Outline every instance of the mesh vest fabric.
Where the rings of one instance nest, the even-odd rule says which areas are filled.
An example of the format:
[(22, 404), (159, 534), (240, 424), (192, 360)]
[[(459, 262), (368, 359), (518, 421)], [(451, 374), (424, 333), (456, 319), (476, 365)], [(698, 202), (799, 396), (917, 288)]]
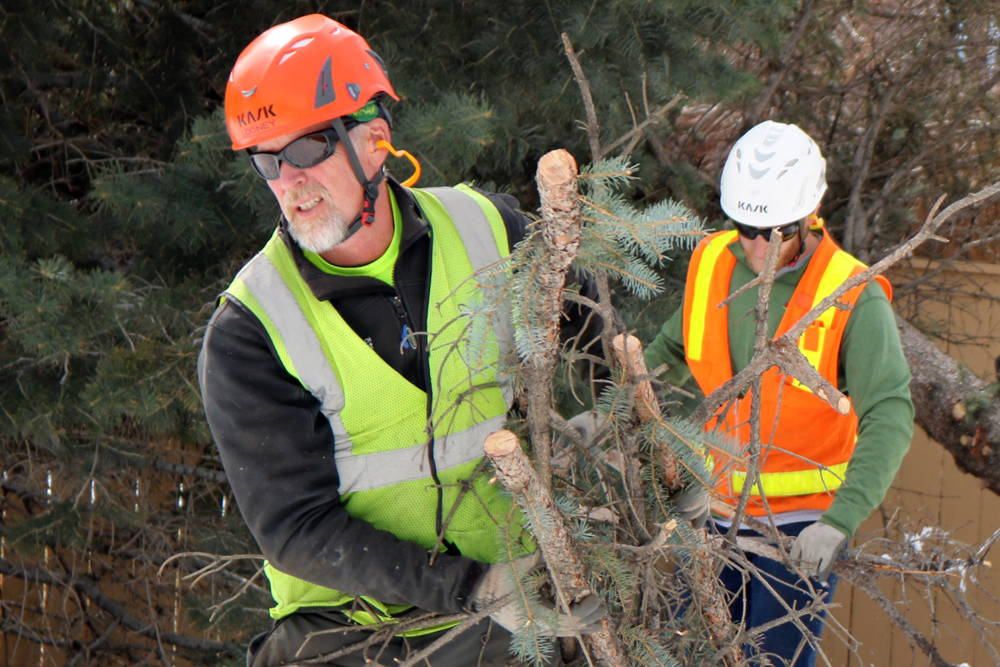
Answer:
[[(759, 496), (767, 496), (769, 509), (774, 513), (806, 509), (826, 510), (832, 502), (834, 491), (841, 485), (856, 441), (857, 417), (853, 410), (842, 416), (798, 381), (773, 368), (762, 374), (761, 403), (761, 440), (765, 448), (759, 482), (752, 488), (748, 514), (762, 517), (767, 511)], [(706, 395), (733, 377), (728, 340), (728, 307), (717, 307), (729, 294), (736, 260), (726, 246), (737, 241), (737, 232), (720, 232), (705, 239), (694, 252), (689, 269), (684, 308), (685, 355), (693, 375)], [(813, 308), (849, 278), (867, 267), (839, 248), (825, 232), (793, 294), (775, 334), (780, 337)], [(836, 387), (840, 345), (851, 311), (831, 307), (807, 328), (797, 341), (799, 351), (826, 380)], [(736, 401), (726, 414), (706, 425), (707, 430), (719, 429), (741, 443), (750, 441), (750, 408), (755, 398), (751, 392)], [(746, 473), (735, 461), (720, 457), (722, 467), (718, 493), (723, 500), (735, 505), (745, 484)], [(839, 298), (842, 303), (853, 307), (865, 286), (860, 284)], [(891, 287), (879, 276), (886, 293), (891, 297)]]
[[(476, 370), (470, 372), (467, 324), (460, 307), (476, 299), (479, 287), (472, 274), (491, 259), (509, 255), (502, 218), (488, 199), (462, 186), (454, 189), (411, 190), (430, 226), (432, 254), (426, 341), (432, 391), (431, 398), (391, 369), (347, 324), (330, 303), (316, 300), (296, 269), (289, 249), (276, 233), (261, 252), (242, 270), (226, 293), (252, 310), (266, 328), (283, 366), (323, 403), (323, 410), (332, 426), (342, 505), (353, 516), (430, 550), (437, 544), (436, 518), (438, 497), (427, 456), (433, 454), (443, 491), (443, 516), (453, 513), (443, 536), (464, 555), (487, 563), (497, 561), (498, 531), (513, 516), (510, 503), (481, 473), (472, 482), (474, 493), (467, 493), (457, 507), (462, 483), (472, 478), (483, 460), (482, 443), (487, 434), (504, 426), (509, 394), (497, 379), (498, 342), (492, 333), (476, 356)], [(333, 606), (351, 601), (352, 596), (291, 577), (268, 564), (266, 568), (276, 603), (271, 616), (279, 619), (305, 606)], [(364, 597), (379, 614), (392, 615), (408, 607), (390, 606)], [(361, 623), (378, 621), (365, 612), (354, 616)], [(489, 330), (508, 331), (509, 322)], [(475, 248), (468, 249), (463, 239), (470, 239)], [(511, 534), (520, 539), (517, 525)]]

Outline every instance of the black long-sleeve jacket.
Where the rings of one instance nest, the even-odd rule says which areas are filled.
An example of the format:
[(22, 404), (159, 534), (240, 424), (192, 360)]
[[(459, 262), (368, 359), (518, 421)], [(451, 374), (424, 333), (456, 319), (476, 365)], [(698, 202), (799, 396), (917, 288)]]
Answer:
[[(199, 378), (208, 421), (239, 507), (264, 556), (281, 571), (307, 581), (353, 595), (366, 595), (390, 604), (409, 604), (432, 612), (453, 613), (461, 611), (488, 565), (459, 555), (440, 554), (430, 566), (427, 550), (350, 516), (341, 505), (332, 431), (318, 400), (284, 369), (262, 324), (243, 305), (227, 298), (213, 315), (206, 332), (199, 362)], [(394, 287), (374, 278), (328, 275), (311, 263), (283, 229), (301, 274), (319, 300), (329, 300), (353, 330), (406, 379), (426, 392), (426, 337), (415, 336), (416, 346), (401, 347), (403, 325), (416, 332), (425, 330), (428, 301), (431, 236), (412, 195), (393, 181), (389, 181), (401, 213), (402, 237), (394, 274)], [(511, 196), (484, 193), (501, 213), (511, 248), (524, 237), (527, 222)], [(592, 341), (600, 334), (601, 319), (569, 305), (563, 325), (563, 339), (582, 333), (579, 340)], [(596, 300), (596, 289), (584, 280), (580, 292)]]

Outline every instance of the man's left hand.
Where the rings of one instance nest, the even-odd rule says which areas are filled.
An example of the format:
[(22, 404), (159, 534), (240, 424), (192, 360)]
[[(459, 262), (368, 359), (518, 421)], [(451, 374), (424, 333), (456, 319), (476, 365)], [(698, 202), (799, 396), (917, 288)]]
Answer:
[(800, 566), (806, 574), (825, 582), (832, 570), (835, 562), (840, 554), (846, 547), (849, 538), (832, 526), (820, 522), (816, 522), (804, 529), (796, 539), (789, 554), (791, 561), (800, 561)]

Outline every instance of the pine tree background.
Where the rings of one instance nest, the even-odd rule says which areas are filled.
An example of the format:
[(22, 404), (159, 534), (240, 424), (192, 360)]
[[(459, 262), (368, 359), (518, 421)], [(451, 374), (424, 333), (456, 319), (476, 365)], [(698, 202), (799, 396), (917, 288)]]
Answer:
[[(180, 578), (209, 561), (190, 557), (156, 572), (175, 553), (250, 554), (257, 552), (231, 497), (201, 411), (195, 369), (200, 337), (219, 292), (268, 237), (278, 213), (268, 189), (230, 149), (220, 113), (226, 78), (239, 50), (270, 25), (320, 11), (360, 31), (385, 60), (402, 103), (393, 104), (395, 146), (412, 151), (425, 167), (421, 186), (467, 181), (516, 195), (528, 211), (538, 207), (533, 180), (537, 159), (552, 148), (567, 148), (582, 164), (590, 161), (585, 111), (559, 36), (568, 34), (593, 89), (603, 146), (611, 144), (680, 93), (685, 99), (647, 127), (630, 158), (640, 169), (624, 196), (640, 208), (675, 198), (719, 226), (716, 182), (725, 149), (747, 126), (767, 116), (797, 122), (819, 138), (830, 160), (830, 221), (836, 231), (850, 230), (859, 254), (877, 256), (913, 227), (930, 194), (963, 192), (996, 175), (997, 20), (989, 2), (933, 3), (921, 20), (864, 3), (777, 0), (535, 1), (279, 2), (264, 0), (54, 0), (46, 3), (0, 0), (0, 440), (3, 450), (0, 508), (0, 664), (135, 664), (145, 660), (239, 664), (245, 640), (267, 624), (268, 597), (255, 560), (243, 560), (193, 586)], [(686, 252), (674, 250), (660, 272), (669, 291), (652, 302), (620, 298), (621, 315), (645, 342), (674, 307)], [(958, 224), (967, 239), (990, 239), (975, 217)], [(212, 608), (243, 588), (247, 592), (213, 616)], [(859, 46), (851, 35), (878, 34), (882, 40)], [(996, 246), (982, 241), (974, 252), (987, 253)], [(389, 167), (408, 176), (406, 163)]]

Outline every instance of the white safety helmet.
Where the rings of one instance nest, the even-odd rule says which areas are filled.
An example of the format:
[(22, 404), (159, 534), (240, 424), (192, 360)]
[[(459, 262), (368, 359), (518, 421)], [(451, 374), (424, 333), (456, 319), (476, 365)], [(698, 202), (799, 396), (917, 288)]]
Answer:
[(728, 155), (721, 177), (721, 207), (732, 220), (751, 227), (768, 228), (784, 225), (803, 219), (815, 210), (826, 190), (825, 168), (826, 163), (817, 144), (796, 125), (765, 121), (752, 128), (737, 141)]

